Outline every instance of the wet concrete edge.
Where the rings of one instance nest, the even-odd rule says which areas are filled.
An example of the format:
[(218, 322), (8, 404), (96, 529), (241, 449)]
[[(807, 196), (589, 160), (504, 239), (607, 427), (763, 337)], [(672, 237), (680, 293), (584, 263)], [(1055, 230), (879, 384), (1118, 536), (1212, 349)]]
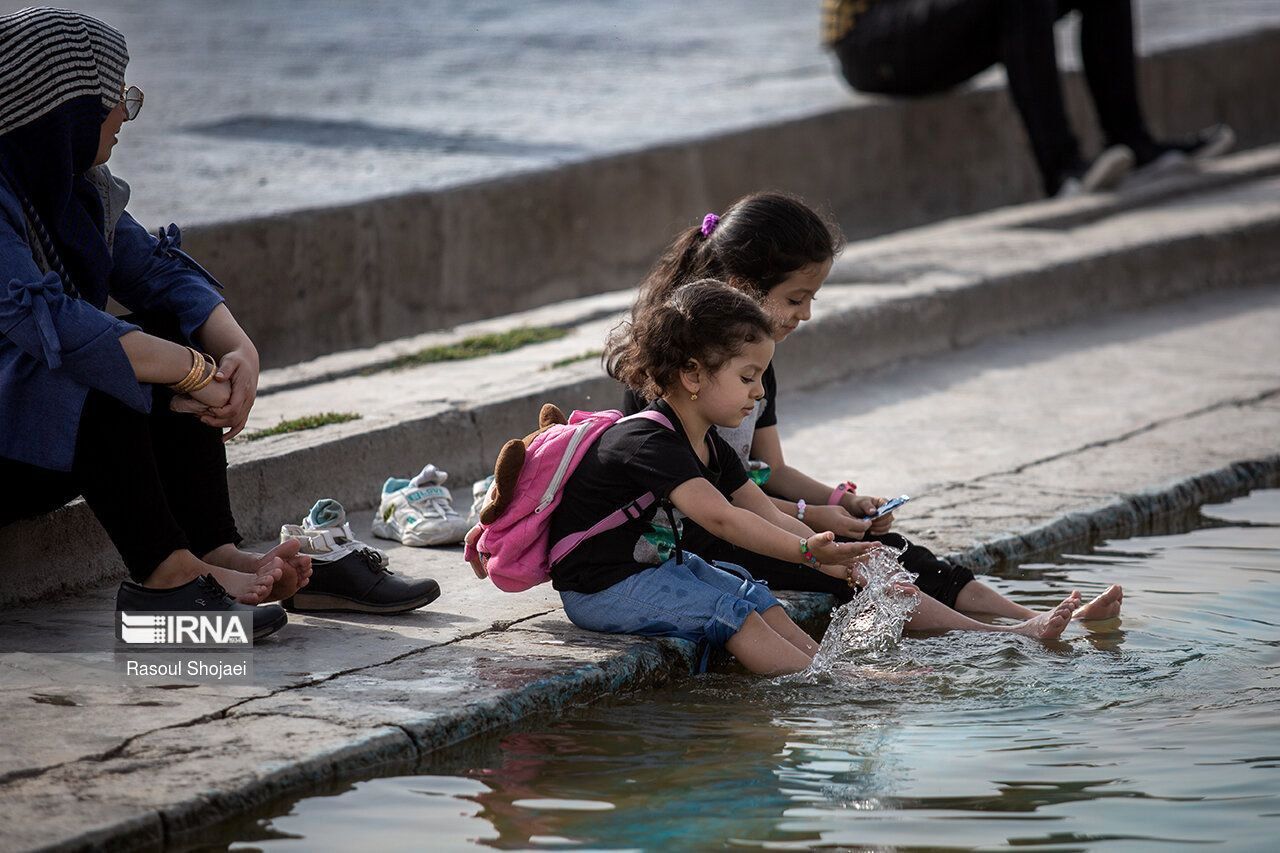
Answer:
[[(394, 726), (372, 729), (338, 748), (271, 771), (238, 788), (189, 800), (146, 815), (136, 815), (42, 850), (100, 849), (107, 850), (147, 849), (192, 840), (194, 832), (246, 814), (274, 800), (299, 795), (321, 783), (355, 775), (377, 767), (415, 761), (427, 753), (514, 724), (534, 714), (554, 712), (616, 693), (655, 687), (690, 675), (694, 658), (694, 645), (684, 640), (658, 639), (638, 645), (602, 661), (541, 680), (440, 720), (413, 734)], [(1157, 533), (1171, 519), (1184, 519), (1204, 504), (1231, 499), (1256, 489), (1280, 486), (1280, 453), (1258, 459), (1244, 460), (1160, 487), (1141, 491), (1095, 509), (1069, 513), (1025, 532), (984, 543), (946, 556), (981, 573), (1002, 564), (1047, 557), (1066, 549), (1086, 547), (1103, 539)], [(828, 617), (835, 599), (825, 595), (799, 594), (784, 602), (795, 619), (807, 625), (819, 624)]]

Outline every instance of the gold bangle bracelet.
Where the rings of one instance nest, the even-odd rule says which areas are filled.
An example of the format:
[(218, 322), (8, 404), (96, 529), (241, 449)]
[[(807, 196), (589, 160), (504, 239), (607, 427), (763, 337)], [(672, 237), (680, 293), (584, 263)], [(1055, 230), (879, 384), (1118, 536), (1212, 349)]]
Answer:
[(183, 379), (176, 383), (170, 385), (169, 388), (177, 394), (186, 394), (188, 389), (196, 380), (197, 382), (203, 368), (202, 360), (198, 351), (191, 347), (187, 347), (188, 352), (192, 355), (192, 361), (191, 368)]
[(217, 367), (210, 356), (206, 354), (202, 354), (202, 366), (204, 370), (201, 377), (197, 383), (186, 392), (190, 394), (201, 390), (213, 382), (217, 372)]

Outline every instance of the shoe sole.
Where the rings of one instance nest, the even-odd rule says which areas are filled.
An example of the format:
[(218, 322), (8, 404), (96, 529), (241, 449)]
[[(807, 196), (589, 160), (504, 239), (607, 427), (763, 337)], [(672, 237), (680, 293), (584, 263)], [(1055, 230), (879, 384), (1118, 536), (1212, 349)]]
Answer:
[(403, 545), (410, 547), (429, 547), (461, 544), (464, 540), (470, 525), (466, 529), (456, 532), (429, 537), (424, 537), (408, 533), (404, 534), (398, 533), (389, 524), (379, 521), (375, 521), (371, 530), (372, 534), (376, 537), (398, 542)]
[(1104, 151), (1091, 166), (1081, 180), (1082, 190), (1086, 192), (1094, 192), (1114, 188), (1134, 167), (1134, 155), (1126, 148), (1118, 147)]
[(409, 602), (384, 605), (371, 604), (335, 594), (300, 591), (282, 603), (290, 612), (351, 612), (390, 615), (407, 612), (418, 609), (436, 600), (440, 594), (438, 583), (422, 596)]
[(465, 540), (466, 529), (458, 533), (451, 533), (447, 535), (425, 538), (411, 535), (405, 537), (400, 540), (402, 544), (412, 547), (424, 547), (445, 546), (461, 544)]
[(1199, 161), (1210, 159), (1226, 153), (1234, 147), (1236, 142), (1236, 136), (1232, 128), (1223, 128), (1216, 134), (1214, 139), (1192, 155), (1192, 159)]
[(271, 623), (261, 628), (254, 628), (253, 639), (254, 643), (277, 632), (287, 624), (288, 620), (287, 612), (282, 611), (278, 619)]

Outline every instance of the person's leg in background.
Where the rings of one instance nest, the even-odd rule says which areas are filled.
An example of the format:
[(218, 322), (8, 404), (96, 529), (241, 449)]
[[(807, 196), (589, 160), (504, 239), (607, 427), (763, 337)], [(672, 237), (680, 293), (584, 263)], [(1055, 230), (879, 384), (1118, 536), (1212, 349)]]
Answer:
[(858, 90), (893, 95), (919, 95), (943, 91), (961, 83), (1000, 61), (1005, 66), (1010, 93), (1025, 130), (1046, 196), (1056, 195), (1072, 180), (1082, 190), (1100, 189), (1117, 183), (1132, 164), (1127, 152), (1112, 147), (1092, 164), (1085, 162), (1065, 110), (1054, 33), (1056, 22), (1071, 8), (1058, 0), (908, 0), (873, 5), (860, 17), (849, 36), (834, 46), (846, 79)]
[(1190, 157), (1199, 158), (1216, 156), (1234, 147), (1235, 133), (1224, 125), (1218, 125), (1181, 139), (1157, 140), (1151, 135), (1140, 104), (1132, 4), (1131, 0), (1059, 0), (1061, 11), (1078, 10), (1081, 16), (1080, 41), (1083, 66), (1100, 125), (1108, 145), (1125, 145), (1132, 150), (1137, 168), (1143, 168), (1170, 154), (1176, 155), (1173, 162)]

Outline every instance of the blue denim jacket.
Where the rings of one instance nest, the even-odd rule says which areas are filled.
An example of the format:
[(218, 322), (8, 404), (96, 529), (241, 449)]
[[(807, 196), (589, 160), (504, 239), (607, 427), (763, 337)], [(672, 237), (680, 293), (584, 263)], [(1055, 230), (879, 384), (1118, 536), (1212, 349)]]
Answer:
[[(98, 389), (140, 412), (150, 411), (151, 387), (138, 381), (118, 339), (138, 327), (106, 313), (105, 306), (67, 295), (57, 274), (42, 272), (29, 243), (21, 200), (0, 176), (0, 457), (60, 471), (71, 470), (83, 404), (90, 389)], [(109, 294), (130, 311), (156, 311), (174, 314), (187, 341), (223, 300), (210, 281), (177, 247), (180, 236), (173, 226), (162, 241), (148, 234), (129, 214), (122, 211), (114, 229)]]

